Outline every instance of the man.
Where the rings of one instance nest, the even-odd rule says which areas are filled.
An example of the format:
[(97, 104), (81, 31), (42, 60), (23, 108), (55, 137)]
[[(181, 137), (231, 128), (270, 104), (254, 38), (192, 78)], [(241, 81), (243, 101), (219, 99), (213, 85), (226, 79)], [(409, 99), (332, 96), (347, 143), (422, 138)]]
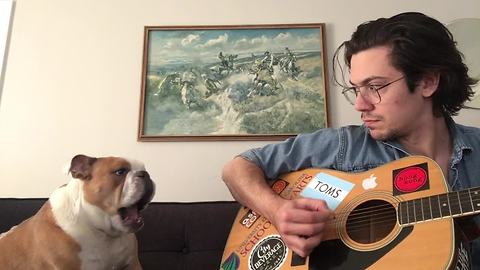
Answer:
[(429, 157), (439, 164), (452, 190), (456, 190), (480, 185), (480, 129), (456, 124), (451, 118), (473, 94), (471, 87), (477, 82), (467, 75), (468, 68), (464, 64), (450, 33), (442, 24), (434, 19), (419, 13), (403, 13), (389, 18), (382, 18), (362, 24), (356, 30), (349, 41), (344, 42), (336, 52), (334, 58), (336, 64), (340, 64), (339, 53), (343, 48), (345, 63), (350, 72), (350, 86), (344, 86), (343, 93), (361, 114), (363, 126), (348, 126), (335, 129), (322, 129), (310, 134), (302, 134), (280, 143), (246, 151), (226, 164), (223, 171), (223, 178), (235, 199), (269, 219), (276, 227), (288, 247), (301, 256), (307, 256), (321, 241), (326, 222), (333, 216), (324, 201), (305, 198), (285, 200), (272, 191), (267, 182), (283, 173), (311, 167), (327, 168), (349, 172), (364, 171), (409, 155), (420, 155)]

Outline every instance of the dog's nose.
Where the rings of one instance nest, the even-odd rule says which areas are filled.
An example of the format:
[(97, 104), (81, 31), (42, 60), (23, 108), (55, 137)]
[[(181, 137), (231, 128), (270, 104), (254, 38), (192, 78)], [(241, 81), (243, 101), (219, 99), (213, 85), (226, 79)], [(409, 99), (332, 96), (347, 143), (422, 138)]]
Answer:
[(149, 173), (145, 171), (139, 171), (138, 173), (138, 177), (142, 179), (143, 179), (144, 185), (144, 193), (142, 197), (139, 202), (140, 209), (144, 209), (151, 200), (152, 200), (155, 193), (155, 185), (154, 183), (150, 177)]
[(136, 174), (136, 176), (142, 178), (146, 179), (150, 179), (150, 176), (148, 172), (146, 171), (138, 171)]

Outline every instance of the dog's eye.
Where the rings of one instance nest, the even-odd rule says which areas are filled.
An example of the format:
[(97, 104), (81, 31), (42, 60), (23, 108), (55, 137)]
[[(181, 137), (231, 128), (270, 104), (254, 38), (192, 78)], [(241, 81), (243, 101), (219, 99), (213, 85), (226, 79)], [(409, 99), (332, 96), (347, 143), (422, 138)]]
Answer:
[(125, 168), (121, 168), (113, 172), (118, 176), (121, 176), (127, 173), (128, 171), (129, 170)]

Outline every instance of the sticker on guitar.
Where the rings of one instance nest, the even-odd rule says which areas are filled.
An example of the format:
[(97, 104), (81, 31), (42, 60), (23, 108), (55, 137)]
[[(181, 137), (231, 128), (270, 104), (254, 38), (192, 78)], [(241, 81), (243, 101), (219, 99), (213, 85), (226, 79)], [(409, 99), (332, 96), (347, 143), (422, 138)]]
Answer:
[(325, 201), (331, 210), (335, 210), (353, 188), (354, 184), (339, 178), (322, 172), (322, 173), (317, 174), (307, 186), (301, 193), (303, 197), (315, 199), (321, 199)]
[(393, 170), (393, 182), (394, 186), (393, 191), (393, 195), (397, 196), (398, 195), (429, 189), (429, 180), (428, 167), (427, 163), (424, 163)]
[(279, 269), (282, 266), (286, 259), (288, 251), (287, 247), (279, 235), (272, 235), (265, 238), (260, 241), (253, 247), (253, 251), (250, 253), (249, 260), (249, 270)]

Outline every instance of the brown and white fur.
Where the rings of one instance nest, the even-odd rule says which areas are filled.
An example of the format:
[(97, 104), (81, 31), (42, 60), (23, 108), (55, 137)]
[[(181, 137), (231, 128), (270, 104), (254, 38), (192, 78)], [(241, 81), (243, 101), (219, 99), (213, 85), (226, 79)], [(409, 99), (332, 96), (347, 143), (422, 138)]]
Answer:
[(0, 269), (8, 270), (13, 269), (64, 269), (81, 270), (142, 269), (138, 258), (137, 241), (134, 233), (142, 227), (143, 220), (139, 212), (144, 209), (153, 197), (155, 186), (144, 166), (139, 162), (117, 157), (94, 158), (83, 155), (77, 155), (71, 160), (70, 171), (71, 178), (67, 184), (54, 191), (48, 200), (35, 215), (0, 236)]

